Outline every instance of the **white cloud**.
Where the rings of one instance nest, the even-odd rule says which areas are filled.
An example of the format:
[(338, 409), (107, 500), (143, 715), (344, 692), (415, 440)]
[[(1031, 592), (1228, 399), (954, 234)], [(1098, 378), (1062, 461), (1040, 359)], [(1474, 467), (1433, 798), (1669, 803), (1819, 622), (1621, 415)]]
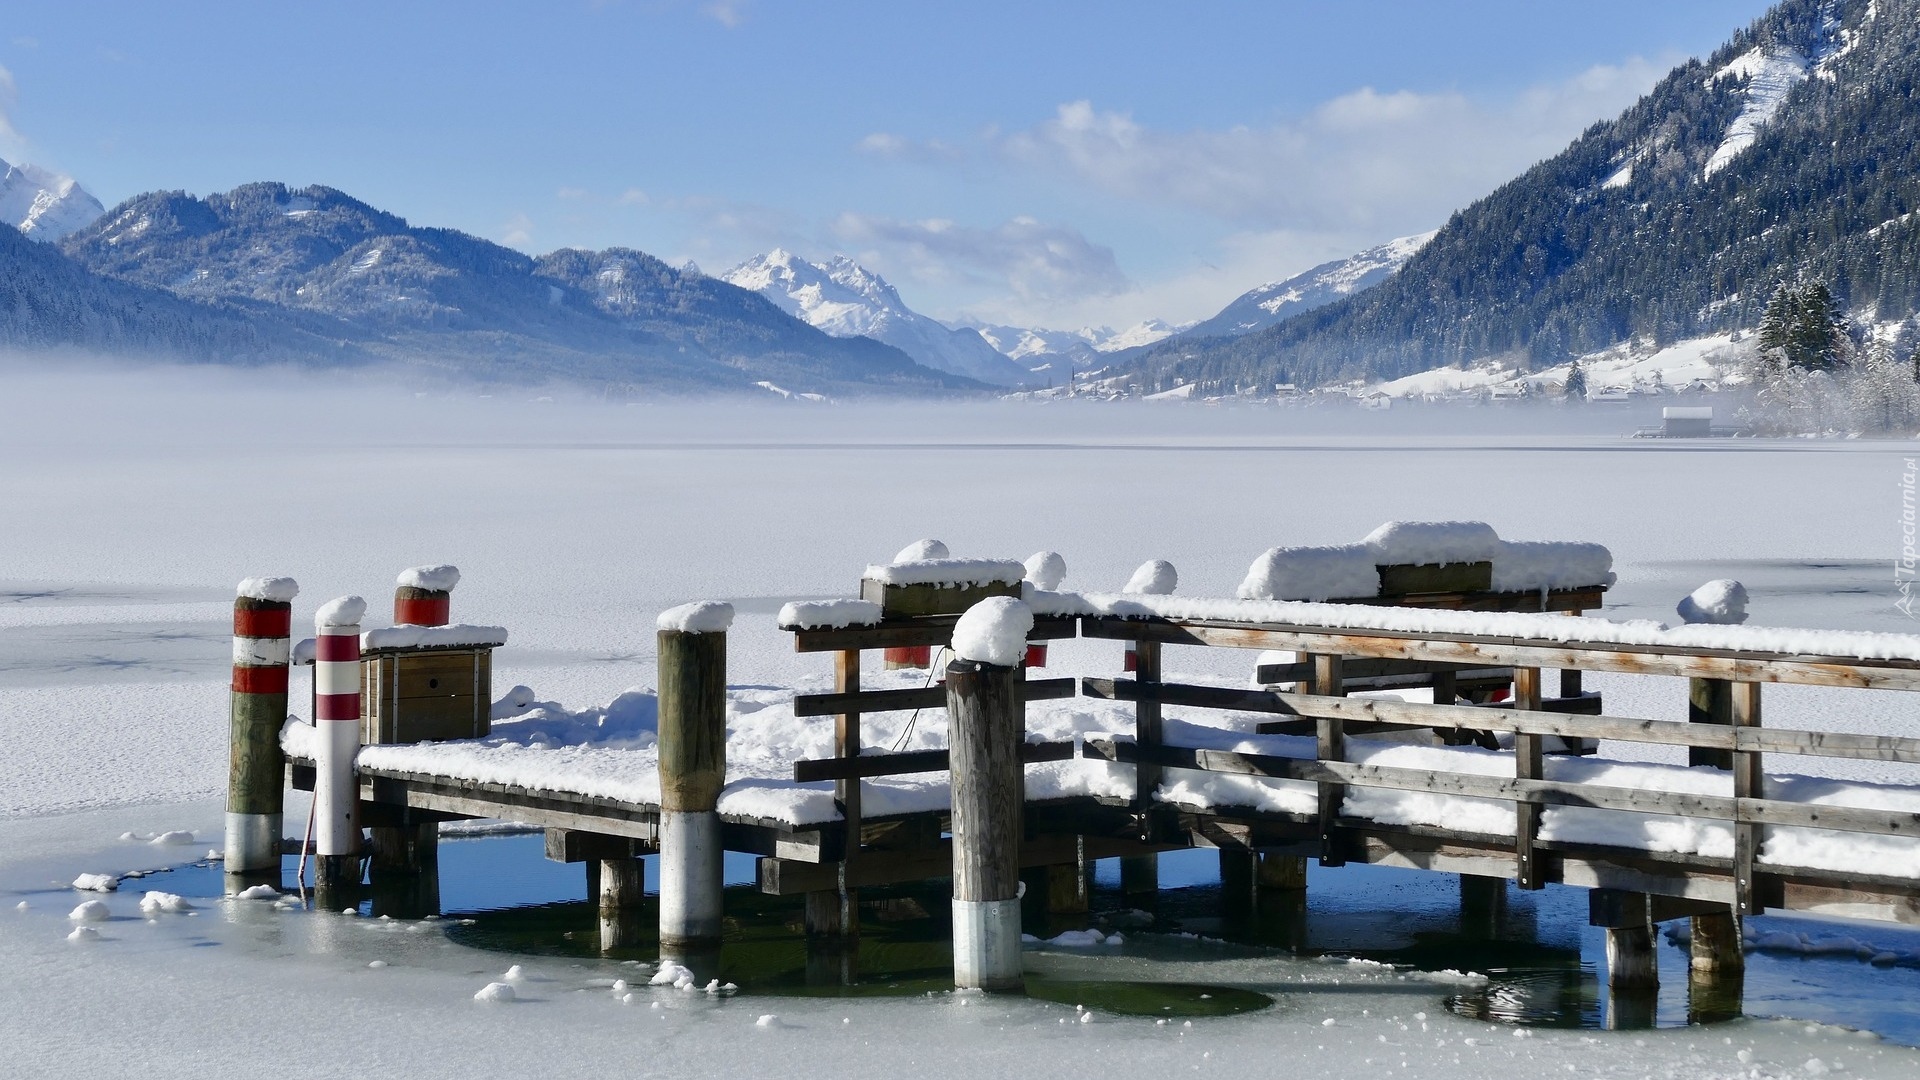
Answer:
[(534, 222), (525, 212), (515, 213), (502, 227), (499, 236), (500, 243), (513, 248), (525, 249), (530, 247), (533, 241)]
[(740, 26), (745, 20), (746, 0), (710, 0), (699, 7), (702, 13), (730, 29)]
[[(1504, 102), (1484, 102), (1459, 93), (1383, 92), (1367, 86), (1324, 102), (1304, 115), (1263, 125), (1178, 131), (1151, 128), (1125, 112), (1100, 109), (1086, 99), (1059, 105), (1053, 117), (1026, 130), (988, 136), (985, 149), (1007, 162), (1094, 187), (1126, 200), (1201, 212), (1238, 228), (1408, 230), (1429, 226), (1541, 159), (1555, 153), (1596, 119), (1614, 114), (1647, 90), (1671, 65), (1636, 58), (1620, 65), (1597, 66), (1559, 83), (1533, 87)], [(907, 157), (909, 148), (887, 144), (890, 156)]]
[(4, 66), (0, 66), (0, 150), (9, 153), (16, 153), (24, 147), (24, 140), (12, 123), (11, 117), (13, 107), (17, 100), (17, 89), (13, 76)]
[(1091, 242), (1074, 228), (1044, 223), (1030, 217), (1016, 217), (992, 227), (969, 226), (943, 219), (906, 220), (847, 212), (832, 221), (829, 232), (838, 244), (857, 251), (856, 258), (887, 274), (931, 286), (1006, 289), (1022, 305), (1045, 304), (1086, 297), (1111, 296), (1132, 287), (1110, 248)]

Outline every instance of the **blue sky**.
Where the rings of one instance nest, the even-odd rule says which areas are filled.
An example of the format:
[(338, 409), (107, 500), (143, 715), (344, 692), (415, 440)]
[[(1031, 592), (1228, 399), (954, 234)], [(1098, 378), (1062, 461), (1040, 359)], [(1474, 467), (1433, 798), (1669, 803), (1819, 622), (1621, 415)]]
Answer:
[(215, 192), (255, 179), (327, 184), (421, 224), (455, 227), (530, 251), (627, 245), (716, 272), (779, 244), (812, 258), (848, 253), (892, 279), (910, 304), (932, 314), (1055, 327), (1203, 318), (1249, 287), (1394, 237), (1424, 230), (1637, 98), (1675, 63), (1708, 52), (1767, 8), (1761, 0), (1213, 2), (906, 3), (760, 0), (418, 4), (99, 3), (10, 0), (0, 31), (0, 156), (69, 172), (108, 204), (149, 189)]

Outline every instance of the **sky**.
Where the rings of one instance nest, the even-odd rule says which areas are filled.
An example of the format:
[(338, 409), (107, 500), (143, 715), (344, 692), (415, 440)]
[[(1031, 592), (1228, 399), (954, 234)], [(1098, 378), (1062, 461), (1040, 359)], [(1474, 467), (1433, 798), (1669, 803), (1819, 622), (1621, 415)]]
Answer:
[(815, 261), (845, 253), (890, 279), (912, 307), (938, 317), (1056, 328), (1204, 319), (1250, 288), (1403, 235), (1425, 231), (1635, 100), (1678, 62), (1708, 53), (1767, 9), (1763, 0), (1461, 0), (1091, 2), (982, 0), (946, 4), (837, 0), (556, 0), (546, 3), (178, 3), (9, 0), (0, 28), (0, 157), (66, 172), (109, 205), (146, 190), (179, 189), (202, 195), (261, 180), (332, 186), (417, 224), (458, 228), (536, 254), (564, 247), (634, 247), (714, 274), (779, 245)]

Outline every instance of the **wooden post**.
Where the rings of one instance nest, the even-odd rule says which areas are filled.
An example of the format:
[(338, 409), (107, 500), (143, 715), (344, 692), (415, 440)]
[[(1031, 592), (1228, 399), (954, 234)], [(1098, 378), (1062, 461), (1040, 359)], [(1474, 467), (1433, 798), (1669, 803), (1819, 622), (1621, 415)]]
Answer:
[(1737, 972), (1745, 969), (1740, 916), (1736, 910), (1731, 908), (1725, 912), (1691, 917), (1690, 967), (1694, 972), (1711, 973)]
[(1272, 893), (1304, 892), (1308, 886), (1307, 858), (1273, 852), (1262, 852), (1258, 854), (1256, 888), (1261, 895)]
[(440, 626), (450, 623), (450, 595), (460, 578), (459, 568), (449, 565), (413, 566), (397, 577), (394, 601), (394, 624), (399, 625)]
[(644, 892), (644, 864), (640, 859), (628, 857), (594, 861), (588, 864), (598, 867), (597, 898), (601, 949), (603, 953), (631, 947), (639, 941), (640, 934), (633, 915), (642, 907)]
[(1658, 978), (1650, 904), (1645, 894), (1627, 894), (1619, 898), (1625, 916), (1616, 920), (1624, 925), (1606, 927), (1605, 949), (1609, 986), (1618, 989), (1650, 989), (1658, 986)]
[(233, 611), (233, 663), (230, 702), (230, 768), (225, 820), (224, 870), (230, 875), (270, 874), (277, 886), (281, 862), (285, 765), (279, 735), (288, 715), (291, 603), (299, 588), (292, 578), (251, 578), (239, 583)]
[[(857, 945), (859, 930), (858, 891), (850, 884), (853, 868), (859, 858), (863, 825), (861, 780), (854, 778), (835, 780), (835, 799), (842, 816), (845, 839), (837, 872), (838, 884), (834, 891), (808, 894), (806, 908), (806, 930), (809, 936), (842, 939), (844, 944)], [(857, 711), (835, 715), (835, 756), (839, 758), (858, 758), (862, 746), (861, 717)], [(841, 694), (856, 693), (860, 687), (861, 650), (846, 650), (835, 653), (834, 691)]]
[[(1140, 748), (1157, 747), (1162, 743), (1162, 708), (1159, 702), (1136, 701), (1136, 743)], [(1150, 813), (1155, 804), (1154, 796), (1160, 784), (1162, 771), (1160, 765), (1143, 761), (1136, 765), (1136, 791), (1134, 806), (1137, 813)], [(1161, 675), (1161, 643), (1141, 641), (1133, 644), (1136, 660), (1135, 681), (1142, 685), (1160, 683)]]
[[(1691, 722), (1724, 725), (1732, 725), (1732, 683), (1718, 679), (1693, 678), (1689, 680), (1689, 718)], [(1706, 747), (1689, 747), (1689, 765), (1729, 769), (1733, 766), (1732, 751)]]
[(951, 737), (954, 971), (956, 988), (1014, 991), (1022, 986), (1020, 946), (1019, 853), (1023, 835), (1024, 771), (1018, 755), (1024, 732), (1019, 669), (957, 658), (947, 667), (947, 695)]
[(1479, 937), (1497, 937), (1507, 906), (1507, 879), (1463, 874), (1459, 876), (1460, 896), (1460, 920), (1463, 931)]
[(1131, 902), (1153, 897), (1158, 894), (1158, 853), (1138, 856), (1124, 856), (1120, 858), (1120, 882), (1123, 895)]
[(438, 823), (433, 820), (395, 826), (376, 826), (370, 829), (369, 879), (371, 886), (372, 914), (376, 917), (387, 915), (398, 918), (419, 918), (440, 913), (438, 869)]
[[(1738, 818), (1734, 824), (1735, 842), (1735, 883), (1738, 913), (1744, 916), (1761, 914), (1764, 909), (1756, 895), (1755, 864), (1761, 840), (1761, 826), (1746, 819), (1745, 813), (1737, 810)], [(1730, 764), (1734, 774), (1734, 794), (1736, 801), (1763, 798), (1764, 779), (1761, 753), (1754, 751), (1740, 750), (1732, 753)], [(1729, 685), (1730, 721), (1735, 728), (1758, 728), (1762, 726), (1761, 684), (1754, 682), (1738, 682)]]
[[(1539, 852), (1535, 846), (1542, 808), (1537, 802), (1516, 801), (1516, 854), (1517, 868), (1516, 885), (1523, 890), (1543, 889), (1546, 882), (1539, 863)], [(1543, 738), (1536, 734), (1518, 733), (1514, 740), (1516, 777), (1520, 779), (1544, 779)], [(1541, 673), (1538, 667), (1521, 667), (1514, 670), (1514, 710), (1539, 711), (1541, 704)]]
[(728, 604), (690, 604), (661, 614), (657, 639), (657, 675), (659, 698), (659, 762), (661, 797), (659, 937), (663, 947), (693, 949), (716, 945), (721, 937), (723, 888), (721, 822), (716, 807), (725, 780), (726, 634), (734, 613)]
[(1256, 897), (1256, 853), (1245, 848), (1221, 847), (1218, 851), (1218, 862), (1221, 882), (1223, 914), (1230, 918), (1245, 917), (1254, 909)]
[[(1329, 781), (1320, 781), (1318, 789), (1318, 817), (1322, 848), (1320, 860), (1322, 866), (1344, 866), (1344, 850), (1339, 841), (1338, 820), (1343, 807), (1346, 790), (1345, 785)], [(1316, 654), (1309, 657), (1313, 668), (1313, 695), (1337, 697), (1345, 696), (1343, 657), (1337, 654)], [(1345, 721), (1334, 717), (1321, 717), (1316, 720), (1316, 759), (1325, 762), (1345, 761)]]
[[(1558, 680), (1559, 686), (1559, 697), (1564, 698), (1576, 698), (1583, 695), (1582, 672), (1578, 669), (1562, 668), (1559, 672)], [(1567, 611), (1568, 616), (1579, 617), (1584, 613), (1578, 609)]]
[(330, 601), (316, 613), (316, 642), (314, 670), (314, 711), (317, 740), (313, 835), (317, 886), (329, 889), (360, 883), (360, 833), (357, 823), (358, 786), (355, 767), (361, 729), (360, 623), (365, 613), (365, 601), (356, 595)]

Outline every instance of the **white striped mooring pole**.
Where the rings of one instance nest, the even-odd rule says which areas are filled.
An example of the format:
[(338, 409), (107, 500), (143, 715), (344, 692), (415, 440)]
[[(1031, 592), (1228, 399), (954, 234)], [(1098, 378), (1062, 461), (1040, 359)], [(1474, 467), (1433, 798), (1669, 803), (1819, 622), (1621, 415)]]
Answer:
[(359, 865), (360, 835), (356, 820), (357, 784), (354, 768), (361, 732), (360, 624), (365, 612), (365, 601), (357, 596), (346, 596), (324, 605), (315, 616), (314, 712), (317, 741), (314, 795), (314, 851), (316, 858), (316, 884), (323, 887), (357, 884), (360, 878)]
[(299, 589), (294, 579), (283, 577), (249, 578), (239, 583), (233, 611), (233, 664), (230, 700), (230, 775), (225, 817), (224, 868), (228, 874), (255, 874), (280, 870), (284, 799), (284, 756), (280, 747), (280, 731), (288, 716), (291, 604)]
[(726, 635), (734, 613), (730, 604), (697, 602), (663, 612), (658, 618), (657, 661), (659, 754), (661, 797), (659, 939), (663, 949), (693, 950), (717, 946), (722, 930), (723, 843), (717, 801), (725, 781)]

